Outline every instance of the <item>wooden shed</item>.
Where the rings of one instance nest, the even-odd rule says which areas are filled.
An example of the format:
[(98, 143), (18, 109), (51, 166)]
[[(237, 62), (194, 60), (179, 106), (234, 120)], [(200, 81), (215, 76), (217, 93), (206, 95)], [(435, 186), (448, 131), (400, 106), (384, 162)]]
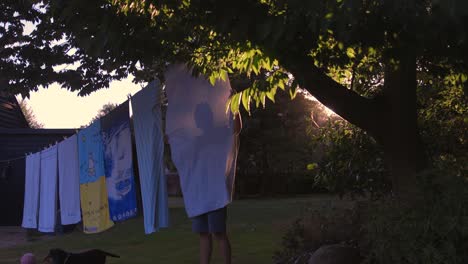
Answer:
[(0, 226), (16, 226), (21, 225), (24, 196), (25, 162), (25, 154), (31, 152), (36, 152), (41, 150), (49, 145), (61, 140), (66, 136), (71, 136), (76, 132), (75, 129), (31, 129), (17, 101), (15, 96), (6, 94), (0, 92), (0, 213)]

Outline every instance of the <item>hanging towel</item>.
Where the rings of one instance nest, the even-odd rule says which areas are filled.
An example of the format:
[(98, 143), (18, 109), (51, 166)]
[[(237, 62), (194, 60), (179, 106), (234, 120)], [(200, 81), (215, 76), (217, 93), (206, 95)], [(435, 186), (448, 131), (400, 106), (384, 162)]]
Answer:
[(80, 184), (88, 183), (97, 181), (100, 177), (105, 176), (104, 163), (104, 149), (101, 132), (101, 125), (100, 120), (97, 120), (88, 127), (78, 132), (78, 146), (80, 169)]
[(168, 107), (166, 115), (166, 130), (171, 148), (172, 159), (179, 173), (186, 210), (189, 218), (224, 207), (232, 201), (232, 196), (235, 172), (235, 157), (237, 156), (236, 139), (234, 132), (233, 120), (231, 112), (226, 112), (226, 105), (231, 92), (229, 81), (218, 80), (214, 87), (204, 78), (195, 78), (184, 65), (172, 65), (165, 74), (168, 100)]
[(22, 227), (27, 228), (37, 228), (38, 209), (39, 203), (40, 174), (40, 166), (41, 162), (40, 153), (37, 153), (26, 156), (26, 161), (25, 188), (24, 201), (23, 216)]
[(109, 203), (110, 214), (113, 221), (122, 221), (136, 216), (137, 212), (136, 193), (133, 166), (132, 148), (130, 124), (129, 111), (129, 102), (127, 101), (117, 107), (101, 119), (101, 125), (103, 133), (103, 138), (105, 150), (104, 162), (105, 166), (106, 183)]
[(41, 151), (40, 180), (39, 219), (39, 225), (38, 229), (42, 232), (54, 232), (55, 229), (57, 206), (57, 146), (56, 145), (45, 150)]
[(108, 229), (113, 226), (113, 222), (110, 220), (106, 186), (105, 182), (103, 145), (101, 133), (101, 127), (100, 120), (98, 120), (78, 133), (78, 146), (80, 173), (80, 197), (82, 210), (84, 231), (86, 233), (97, 233)]
[(164, 172), (164, 146), (163, 133), (161, 121), (161, 102), (160, 95), (161, 93), (159, 83), (153, 81), (145, 88), (133, 96), (132, 100), (133, 118), (137, 155), (143, 207), (144, 223), (145, 233), (149, 234), (169, 226), (169, 218), (166, 179)]
[(78, 147), (77, 136), (73, 135), (59, 143), (58, 146), (59, 192), (60, 209), (61, 219), (61, 224), (65, 225), (77, 223), (81, 221), (80, 200), (79, 164), (78, 157)]
[(88, 183), (80, 184), (80, 194), (83, 218), (83, 227), (84, 232), (90, 234), (94, 233), (98, 233), (106, 230), (113, 226), (113, 223), (110, 218), (106, 185), (105, 177), (99, 177), (97, 181)]

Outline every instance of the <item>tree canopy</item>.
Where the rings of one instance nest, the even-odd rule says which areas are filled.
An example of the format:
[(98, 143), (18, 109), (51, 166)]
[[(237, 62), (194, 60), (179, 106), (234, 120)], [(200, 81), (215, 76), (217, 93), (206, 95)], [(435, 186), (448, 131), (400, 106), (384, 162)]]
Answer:
[[(287, 90), (293, 96), (297, 86), (306, 89), (320, 101), (347, 120), (363, 129), (383, 145), (394, 175), (410, 175), (425, 167), (417, 124), (416, 88), (453, 76), (455, 86), (466, 82), (468, 47), (466, 29), (468, 25), (468, 2), (463, 0), (442, 1), (438, 0), (330, 0), (311, 1), (293, 0), (209, 0), (205, 1), (193, 0), (71, 0), (17, 1), (9, 0), (0, 2), (0, 72), (0, 88), (25, 95), (39, 86), (57, 82), (67, 89), (79, 91), (82, 96), (109, 85), (109, 81), (133, 74), (137, 81), (161, 77), (168, 63), (183, 62), (193, 67), (195, 74), (202, 73), (212, 82), (229, 74), (241, 76), (249, 80), (231, 100), (231, 109), (236, 112), (240, 105), (249, 110), (252, 103), (263, 106), (267, 98), (273, 101), (277, 89)], [(399, 186), (412, 177), (394, 177), (393, 184)], [(24, 34), (24, 24), (34, 24), (34, 30), (29, 34)]]
[(23, 99), (18, 102), (21, 109), (30, 128), (37, 129), (43, 128), (44, 126), (44, 124), (38, 121), (33, 109), (32, 109), (24, 99)]
[[(105, 116), (114, 110), (118, 105), (114, 103), (109, 102), (105, 104), (98, 110), (96, 116), (94, 116), (88, 124), (89, 125), (90, 125), (97, 120)], [(82, 126), (85, 127), (87, 126)]]
[[(391, 1), (377, 0), (373, 1), (351, 0), (321, 1), (248, 0), (236, 1), (129, 1), (125, 0), (69, 1), (50, 0), (46, 1), (2, 1), (1, 8), (5, 11), (0, 19), (2, 26), (1, 43), (3, 47), (0, 66), (4, 75), (0, 83), (2, 88), (25, 94), (41, 85), (47, 85), (55, 81), (72, 90), (78, 90), (83, 95), (107, 86), (111, 80), (134, 74), (139, 81), (161, 76), (167, 63), (177, 61), (187, 62), (212, 80), (234, 72), (248, 75), (252, 80), (250, 88), (233, 100), (235, 110), (239, 101), (248, 109), (251, 98), (258, 104), (268, 98), (272, 100), (277, 89), (294, 89), (299, 84), (340, 115), (360, 126), (370, 130), (367, 117), (378, 110), (371, 100), (362, 98), (348, 88), (354, 84), (348, 73), (365, 67), (367, 79), (358, 80), (374, 87), (382, 77), (385, 63), (399, 61), (399, 53), (417, 58), (420, 66), (427, 70), (447, 70), (455, 66), (458, 72), (466, 70), (467, 45), (465, 30), (468, 10), (466, 1), (410, 0)], [(35, 30), (29, 35), (23, 34), (24, 21), (36, 24)], [(58, 71), (58, 66), (77, 64), (76, 69), (65, 68)], [(338, 101), (333, 98), (344, 98)]]

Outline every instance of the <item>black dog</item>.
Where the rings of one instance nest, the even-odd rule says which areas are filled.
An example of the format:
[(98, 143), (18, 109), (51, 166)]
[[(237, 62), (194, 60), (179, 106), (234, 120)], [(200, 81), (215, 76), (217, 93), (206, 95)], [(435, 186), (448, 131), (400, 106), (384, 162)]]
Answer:
[(119, 256), (97, 249), (86, 251), (79, 253), (70, 253), (58, 248), (56, 249), (50, 249), (48, 256), (43, 261), (52, 261), (52, 264), (105, 264), (107, 256), (119, 258)]

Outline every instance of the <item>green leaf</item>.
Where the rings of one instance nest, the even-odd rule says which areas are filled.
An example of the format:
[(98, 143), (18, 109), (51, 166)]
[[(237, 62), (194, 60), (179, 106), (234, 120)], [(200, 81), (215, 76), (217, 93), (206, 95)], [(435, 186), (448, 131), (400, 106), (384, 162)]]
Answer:
[(338, 43), (338, 48), (341, 50), (343, 50), (344, 46), (345, 45), (341, 42)]
[(266, 103), (265, 99), (266, 101), (266, 97), (265, 93), (266, 94), (265, 92), (261, 92), (260, 95), (260, 101), (264, 109), (266, 107)]
[(309, 163), (311, 164), (307, 164), (307, 170), (316, 170), (314, 169), (318, 168), (318, 164), (316, 163)]
[(209, 78), (209, 82), (212, 83), (210, 84), (214, 86), (216, 82), (216, 78), (217, 79), (215, 75), (213, 74), (211, 74)]
[(270, 58), (268, 57), (267, 57), (262, 61), (263, 63), (262, 67), (268, 71), (270, 71), (272, 68), (272, 66), (270, 62)]
[(467, 74), (460, 74), (460, 79), (462, 83), (466, 82), (468, 78)]
[(249, 93), (250, 93), (250, 89), (249, 89), (242, 91), (242, 104), (245, 110), (250, 113), (250, 101), (251, 97)]
[(219, 73), (220, 77), (223, 81), (226, 81), (228, 77), (227, 71), (222, 69), (221, 69)]
[(289, 94), (291, 98), (291, 99), (295, 99), (295, 98), (297, 94), (297, 90), (294, 86), (294, 89), (292, 86), (289, 90)]
[(280, 79), (278, 82), (278, 84), (277, 84), (280, 89), (285, 90), (285, 85), (284, 80)]
[(276, 89), (274, 88), (270, 90), (271, 91), (266, 92), (266, 96), (273, 102), (275, 102)]
[(353, 48), (349, 47), (348, 47), (346, 51), (347, 56), (352, 59), (353, 58), (355, 58), (355, 52)]
[(240, 101), (241, 97), (241, 93), (237, 93), (233, 95), (230, 100), (230, 108), (232, 113), (238, 113), (239, 111)]
[(256, 75), (258, 75), (259, 71), (258, 63), (257, 65), (254, 61), (251, 66), (251, 68)]
[(326, 13), (325, 19), (331, 19), (333, 17), (333, 13), (331, 12), (327, 14)]

